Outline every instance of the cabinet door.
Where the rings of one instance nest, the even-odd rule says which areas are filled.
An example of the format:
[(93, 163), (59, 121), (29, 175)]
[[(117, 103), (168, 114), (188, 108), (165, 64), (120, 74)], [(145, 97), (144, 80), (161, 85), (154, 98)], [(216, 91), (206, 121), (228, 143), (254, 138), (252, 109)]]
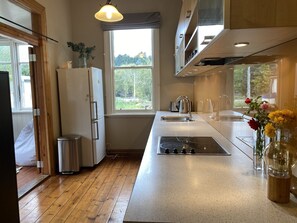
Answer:
[(175, 39), (175, 45), (176, 49), (180, 48), (181, 43), (185, 33), (185, 20), (183, 18), (182, 13), (181, 11), (179, 22), (177, 28)]
[(195, 15), (195, 13), (197, 14), (197, 10), (195, 11), (197, 3), (197, 0), (184, 0), (183, 3), (181, 10), (178, 26), (175, 38), (175, 55), (176, 69), (176, 73), (177, 73), (184, 67), (185, 63), (185, 48), (187, 44), (188, 46), (189, 39), (192, 35), (197, 25), (197, 15)]
[(183, 39), (181, 44), (179, 48), (177, 50), (175, 54), (175, 59), (176, 73), (178, 73), (182, 68), (183, 70), (183, 68), (185, 64), (184, 48), (184, 39)]
[[(186, 33), (187, 28), (188, 30), (189, 23), (190, 23), (193, 16), (195, 7), (197, 3), (197, 1), (198, 0), (185, 0), (183, 3), (182, 12), (181, 10), (184, 22), (184, 33)], [(196, 1), (196, 4), (193, 3), (195, 3)]]
[[(193, 0), (184, 0), (182, 6), (180, 14), (180, 16), (177, 29), (175, 38), (176, 46), (180, 47), (181, 44), (186, 32), (187, 27), (188, 27), (193, 10), (191, 9), (191, 5)], [(194, 0), (196, 1), (198, 0)]]

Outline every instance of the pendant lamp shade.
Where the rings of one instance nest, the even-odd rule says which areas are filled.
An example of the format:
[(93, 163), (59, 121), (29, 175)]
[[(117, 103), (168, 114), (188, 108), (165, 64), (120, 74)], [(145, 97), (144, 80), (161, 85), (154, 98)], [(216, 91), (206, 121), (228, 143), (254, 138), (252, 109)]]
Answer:
[(95, 14), (95, 18), (98, 20), (106, 22), (114, 22), (121, 21), (123, 19), (123, 15), (118, 11), (116, 7), (111, 4), (111, 0), (107, 0), (106, 4)]

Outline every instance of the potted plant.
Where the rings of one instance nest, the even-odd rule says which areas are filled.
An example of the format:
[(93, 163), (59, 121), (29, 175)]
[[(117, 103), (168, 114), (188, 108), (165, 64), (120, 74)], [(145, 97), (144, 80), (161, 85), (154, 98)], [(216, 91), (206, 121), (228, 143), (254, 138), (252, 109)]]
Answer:
[(90, 47), (86, 47), (84, 43), (80, 42), (79, 43), (67, 42), (68, 47), (70, 47), (71, 48), (73, 52), (78, 52), (79, 54), (79, 67), (87, 67), (87, 60), (91, 58), (92, 59), (96, 58), (93, 55), (92, 57), (92, 53), (95, 48), (95, 46)]

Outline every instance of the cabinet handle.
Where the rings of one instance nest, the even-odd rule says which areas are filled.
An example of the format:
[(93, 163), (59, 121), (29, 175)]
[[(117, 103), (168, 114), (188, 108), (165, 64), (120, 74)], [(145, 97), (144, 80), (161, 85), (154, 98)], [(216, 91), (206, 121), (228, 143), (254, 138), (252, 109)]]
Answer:
[(183, 34), (179, 34), (181, 35), (178, 37), (182, 38), (183, 36)]
[(186, 13), (186, 18), (190, 18), (191, 14), (191, 10), (187, 10)]

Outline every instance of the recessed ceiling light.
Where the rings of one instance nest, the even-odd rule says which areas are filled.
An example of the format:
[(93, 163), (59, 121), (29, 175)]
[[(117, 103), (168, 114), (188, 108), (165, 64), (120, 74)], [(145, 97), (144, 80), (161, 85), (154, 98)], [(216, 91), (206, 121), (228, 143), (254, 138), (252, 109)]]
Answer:
[(250, 42), (238, 42), (233, 44), (235, 45), (233, 46), (238, 47), (244, 47), (250, 44), (248, 43)]

